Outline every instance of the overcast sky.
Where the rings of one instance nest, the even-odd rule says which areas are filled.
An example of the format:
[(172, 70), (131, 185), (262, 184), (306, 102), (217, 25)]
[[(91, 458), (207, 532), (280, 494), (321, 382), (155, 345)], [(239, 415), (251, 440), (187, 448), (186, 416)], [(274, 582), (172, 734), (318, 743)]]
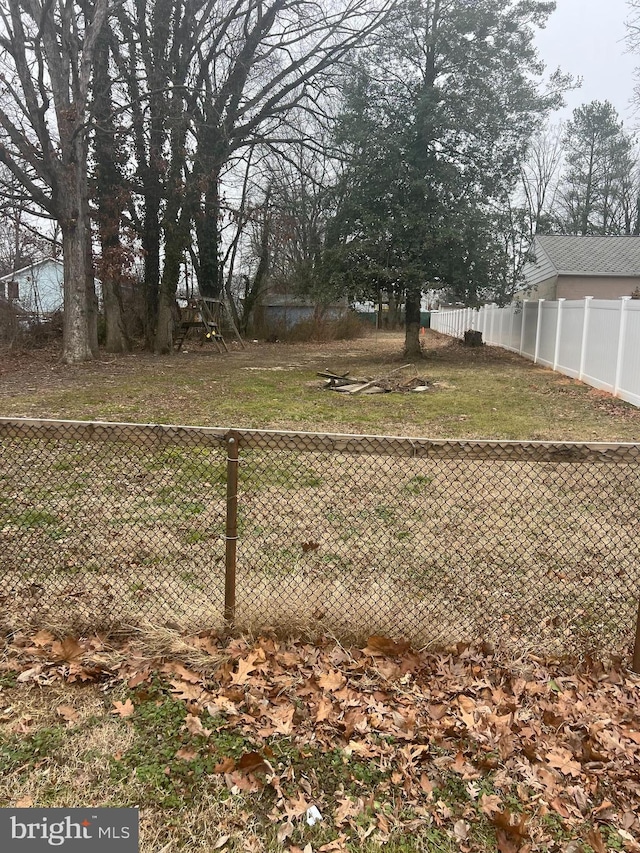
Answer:
[(550, 71), (559, 66), (565, 71), (583, 79), (582, 88), (566, 94), (567, 108), (557, 118), (570, 118), (572, 109), (593, 100), (610, 100), (629, 129), (640, 128), (640, 112), (629, 105), (634, 85), (634, 70), (640, 63), (640, 58), (626, 52), (624, 21), (628, 18), (627, 0), (556, 0), (557, 6), (545, 30), (539, 32), (537, 43), (539, 53)]

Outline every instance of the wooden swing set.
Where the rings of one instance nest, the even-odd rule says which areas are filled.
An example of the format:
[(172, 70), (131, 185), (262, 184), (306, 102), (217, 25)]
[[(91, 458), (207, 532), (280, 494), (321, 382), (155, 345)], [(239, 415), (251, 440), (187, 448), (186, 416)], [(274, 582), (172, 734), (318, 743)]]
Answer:
[(199, 343), (201, 347), (206, 342), (211, 342), (215, 344), (219, 352), (230, 352), (221, 330), (224, 320), (226, 325), (231, 328), (240, 345), (244, 348), (244, 343), (230, 313), (222, 300), (198, 296), (196, 296), (176, 300), (177, 314), (174, 325), (174, 347), (176, 351), (180, 351), (185, 340), (192, 335), (199, 338)]

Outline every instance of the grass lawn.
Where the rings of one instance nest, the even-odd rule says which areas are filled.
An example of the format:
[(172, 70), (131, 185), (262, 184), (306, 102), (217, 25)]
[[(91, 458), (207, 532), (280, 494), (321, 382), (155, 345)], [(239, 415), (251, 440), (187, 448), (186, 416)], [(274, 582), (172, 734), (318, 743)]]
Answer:
[[(132, 640), (92, 636), (65, 638), (47, 633), (7, 633), (0, 655), (0, 806), (140, 806), (142, 853), (222, 850), (231, 853), (330, 853), (334, 851), (409, 853), (597, 853), (608, 850), (639, 851), (640, 679), (616, 667), (578, 666), (523, 652), (512, 660), (486, 646), (418, 651), (378, 638), (351, 648), (326, 638), (314, 645), (267, 636), (222, 640), (206, 629), (194, 634), (149, 626)], [(381, 377), (403, 364), (401, 334), (386, 334), (340, 343), (252, 344), (224, 356), (199, 346), (171, 357), (101, 355), (95, 363), (73, 367), (61, 365), (56, 351), (8, 352), (0, 361), (0, 416), (151, 422), (455, 438), (621, 441), (640, 440), (640, 410), (499, 349), (467, 350), (454, 341), (429, 332), (424, 358), (402, 372), (437, 384), (432, 392), (352, 397), (323, 390), (317, 370), (350, 371), (354, 377)], [(177, 504), (175, 490), (155, 494), (157, 519), (178, 514), (186, 535), (201, 508), (190, 491), (188, 505)], [(31, 514), (27, 523), (37, 531), (53, 527), (42, 509), (36, 525)], [(306, 820), (309, 807), (316, 806), (324, 819), (311, 827)], [(33, 488), (52, 490), (55, 478), (44, 475)], [(74, 464), (57, 460), (63, 478)], [(415, 489), (405, 493), (405, 502), (417, 500)], [(11, 604), (0, 589), (0, 608)], [(119, 502), (136, 497), (125, 489)]]
[(75, 367), (61, 365), (56, 352), (8, 353), (0, 364), (0, 416), (10, 416), (165, 423), (416, 436), (431, 438), (484, 438), (534, 440), (634, 441), (640, 439), (640, 409), (498, 348), (467, 349), (453, 339), (430, 332), (425, 336), (425, 356), (400, 374), (404, 377), (419, 375), (437, 384), (434, 392), (352, 396), (324, 391), (317, 370), (349, 371), (356, 378), (383, 376), (405, 363), (400, 333), (382, 333), (347, 342), (292, 344), (248, 344), (245, 351), (236, 345), (228, 356), (196, 345), (188, 351), (165, 358), (139, 353), (118, 358), (103, 353), (97, 362)]

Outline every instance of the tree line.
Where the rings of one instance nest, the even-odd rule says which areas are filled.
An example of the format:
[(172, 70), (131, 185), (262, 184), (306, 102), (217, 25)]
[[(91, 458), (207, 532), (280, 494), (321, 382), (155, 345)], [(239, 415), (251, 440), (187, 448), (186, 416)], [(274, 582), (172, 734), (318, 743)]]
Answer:
[(633, 143), (609, 104), (585, 105), (560, 134), (539, 133), (573, 82), (559, 71), (548, 75), (537, 57), (533, 39), (556, 5), (538, 0), (341, 0), (332, 3), (291, 0), (0, 0), (0, 189), (5, 210), (31, 228), (35, 217), (47, 217), (60, 231), (63, 251), (65, 302), (63, 358), (70, 363), (92, 358), (97, 350), (95, 274), (102, 280), (107, 347), (115, 352), (129, 348), (124, 295), (138, 262), (143, 268), (144, 336), (156, 353), (170, 350), (173, 307), (186, 261), (202, 295), (227, 300), (238, 324), (245, 326), (265, 282), (327, 302), (336, 296), (404, 302), (408, 352), (417, 349), (422, 291), (435, 287), (468, 304), (487, 298), (507, 299), (513, 291), (535, 230), (555, 229), (571, 233), (639, 233)]

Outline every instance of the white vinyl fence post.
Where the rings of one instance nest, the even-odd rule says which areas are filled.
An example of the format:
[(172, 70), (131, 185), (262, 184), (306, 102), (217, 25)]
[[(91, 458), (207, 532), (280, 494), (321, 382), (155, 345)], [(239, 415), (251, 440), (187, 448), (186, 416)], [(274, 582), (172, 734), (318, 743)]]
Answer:
[(519, 350), (519, 354), (521, 355), (523, 351), (525, 330), (526, 308), (528, 301), (527, 299), (524, 299), (522, 303), (522, 319), (520, 339)]
[(624, 358), (624, 354), (626, 339), (627, 317), (627, 307), (628, 303), (631, 298), (630, 296), (621, 297), (619, 324), (618, 343), (615, 380), (613, 394), (617, 397), (620, 387), (621, 377)]
[(491, 314), (490, 331), (489, 333), (490, 339), (489, 343), (493, 344), (494, 342), (495, 315), (496, 306), (491, 304)]
[(579, 370), (578, 379), (582, 380), (584, 373), (586, 359), (588, 330), (591, 305), (593, 298), (592, 296), (588, 296), (584, 299), (582, 336), (581, 343), (581, 349)]
[(538, 313), (536, 327), (535, 349), (534, 352), (534, 364), (538, 361), (542, 320), (542, 313), (543, 305), (545, 300), (541, 298), (538, 302)]
[(556, 371), (558, 364), (560, 344), (562, 329), (562, 312), (563, 304), (566, 299), (564, 298), (560, 298), (557, 300), (558, 304), (556, 322), (554, 351), (553, 370)]
[(514, 349), (513, 344), (513, 337), (514, 315), (514, 303), (512, 302), (509, 306), (510, 317), (509, 328), (509, 349), (512, 350)]

